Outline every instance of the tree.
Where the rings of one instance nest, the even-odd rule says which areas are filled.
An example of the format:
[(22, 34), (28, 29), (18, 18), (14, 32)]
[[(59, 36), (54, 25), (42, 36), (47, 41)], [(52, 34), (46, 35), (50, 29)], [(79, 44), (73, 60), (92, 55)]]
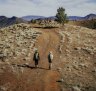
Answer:
[(65, 24), (63, 23), (66, 23), (68, 21), (67, 14), (65, 14), (65, 9), (63, 7), (59, 7), (59, 9), (57, 9), (56, 20), (57, 22), (63, 25)]
[(36, 23), (36, 20), (33, 20), (32, 18), (31, 23)]

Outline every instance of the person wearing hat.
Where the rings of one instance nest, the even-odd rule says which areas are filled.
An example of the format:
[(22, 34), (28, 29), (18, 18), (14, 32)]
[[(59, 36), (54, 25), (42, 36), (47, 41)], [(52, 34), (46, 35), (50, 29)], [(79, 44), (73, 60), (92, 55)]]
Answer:
[(33, 55), (33, 60), (35, 63), (35, 67), (37, 68), (38, 67), (38, 63), (40, 59), (40, 57), (38, 51), (39, 50), (35, 50), (34, 57)]
[(52, 66), (53, 54), (51, 50), (48, 55), (48, 59), (49, 65), (49, 70), (51, 70)]

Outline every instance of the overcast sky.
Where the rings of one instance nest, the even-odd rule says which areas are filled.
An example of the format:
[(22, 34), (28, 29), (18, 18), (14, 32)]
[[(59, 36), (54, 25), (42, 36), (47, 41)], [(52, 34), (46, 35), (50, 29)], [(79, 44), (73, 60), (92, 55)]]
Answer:
[(4, 15), (8, 17), (15, 16), (22, 17), (20, 16), (33, 15), (49, 16), (54, 16), (56, 14), (57, 8), (62, 6), (63, 7), (66, 9), (66, 12), (68, 16), (84, 16), (90, 13), (92, 13), (96, 14), (96, 0), (0, 0), (0, 15)]

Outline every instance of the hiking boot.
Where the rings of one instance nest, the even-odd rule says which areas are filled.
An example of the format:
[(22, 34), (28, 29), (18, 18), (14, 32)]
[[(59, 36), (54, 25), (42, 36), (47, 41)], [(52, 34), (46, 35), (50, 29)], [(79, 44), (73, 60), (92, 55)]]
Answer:
[(38, 68), (38, 65), (35, 65), (35, 68)]
[(38, 69), (38, 64), (37, 67)]
[(49, 65), (49, 70), (51, 70), (52, 66), (51, 62)]

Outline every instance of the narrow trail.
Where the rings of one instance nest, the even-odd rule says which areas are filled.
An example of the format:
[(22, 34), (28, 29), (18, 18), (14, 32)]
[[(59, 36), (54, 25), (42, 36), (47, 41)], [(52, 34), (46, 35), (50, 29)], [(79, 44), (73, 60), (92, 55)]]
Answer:
[[(38, 78), (36, 74), (35, 76), (37, 77), (35, 80), (33, 88), (34, 88), (34, 91), (60, 91), (60, 87), (58, 83), (59, 82), (55, 82), (60, 79), (60, 75), (59, 74), (56, 70), (58, 68), (56, 68), (57, 66), (55, 65), (59, 59), (58, 58), (58, 50), (59, 38), (55, 30), (51, 30), (51, 31), (47, 29), (42, 30), (43, 32), (42, 36), (40, 36), (40, 37), (35, 45), (36, 48), (38, 48), (40, 55), (41, 58), (39, 67), (41, 68), (35, 69), (35, 70), (39, 75), (39, 76)], [(50, 50), (51, 51), (52, 51), (54, 55), (53, 66), (52, 70), (48, 70), (48, 63), (47, 56)]]
[[(57, 81), (60, 79), (60, 75), (58, 71), (57, 70), (58, 66), (59, 68), (59, 63), (58, 65), (60, 58), (59, 60), (60, 55), (58, 49), (59, 44), (60, 40), (60, 37), (58, 33), (57, 34), (58, 30), (56, 29), (37, 29), (39, 30), (43, 33), (36, 39), (37, 41), (35, 42), (35, 46), (33, 47), (38, 48), (39, 54), (40, 52), (40, 57), (39, 68), (34, 68), (34, 62), (32, 58), (33, 54), (33, 52), (32, 53), (29, 62), (25, 61), (27, 64), (28, 62), (28, 67), (23, 66), (25, 67), (20, 67), (16, 66), (17, 67), (16, 72), (15, 71), (12, 75), (12, 72), (7, 70), (6, 70), (4, 74), (0, 75), (1, 79), (0, 82), (2, 82), (6, 83), (6, 82), (10, 82), (7, 84), (9, 88), (8, 87), (8, 91), (60, 91), (60, 85)], [(47, 57), (50, 50), (51, 51), (52, 51), (54, 55), (53, 66), (52, 65), (52, 70), (49, 70), (48, 67), (49, 66)], [(21, 69), (21, 68), (22, 68), (22, 72)], [(33, 51), (33, 49), (31, 50)], [(4, 84), (2, 83), (2, 85)]]

